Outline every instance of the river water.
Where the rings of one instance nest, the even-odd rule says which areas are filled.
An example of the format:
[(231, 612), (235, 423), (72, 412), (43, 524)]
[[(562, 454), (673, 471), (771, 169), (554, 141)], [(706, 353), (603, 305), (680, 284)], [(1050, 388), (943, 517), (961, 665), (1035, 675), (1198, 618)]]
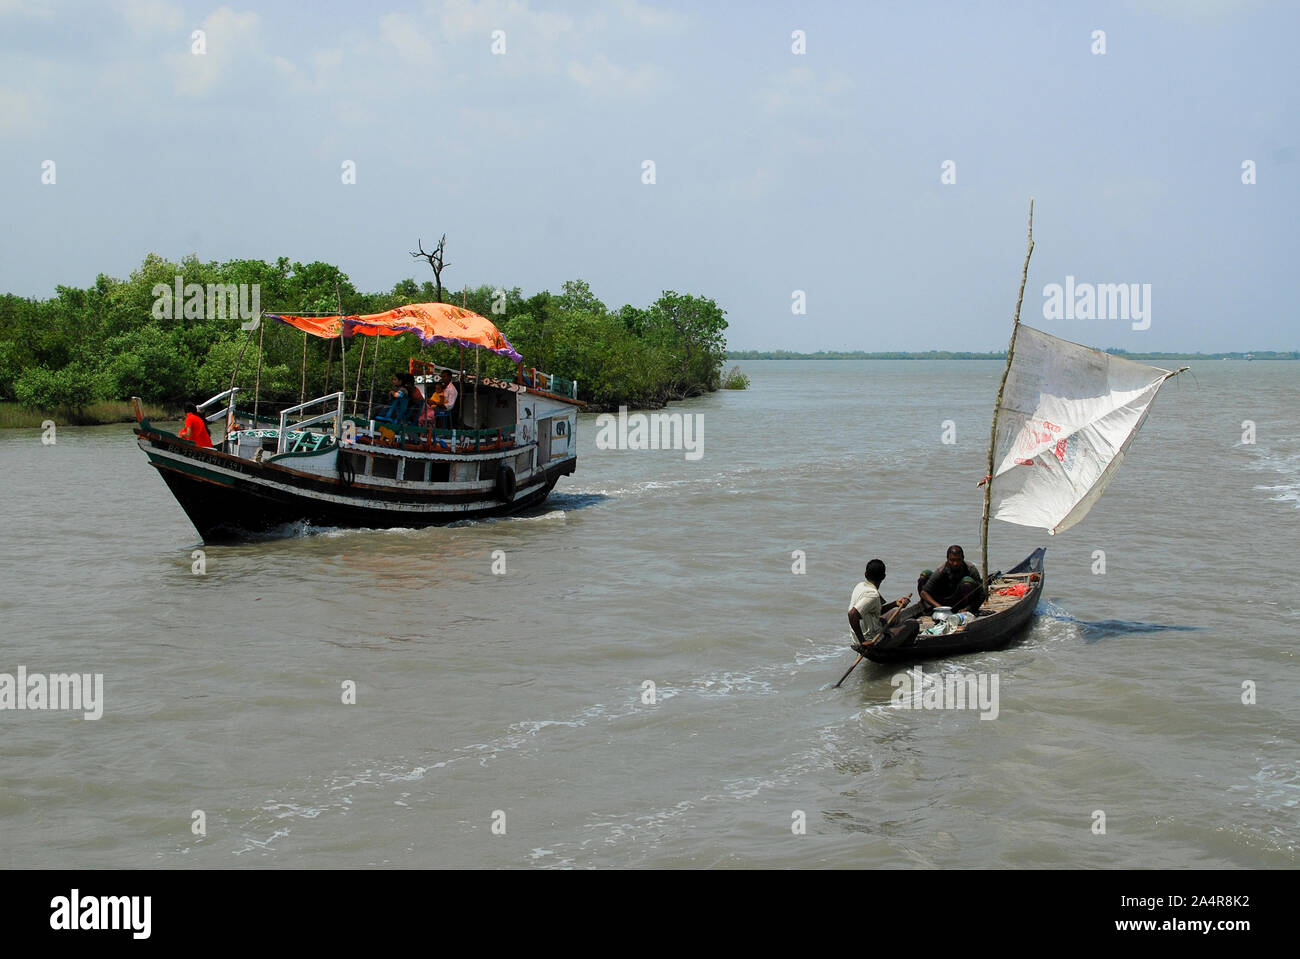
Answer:
[(1300, 800), (1294, 560), (1300, 516), (1300, 363), (1203, 362), (1165, 387), (1117, 480), (1083, 524), (1057, 537), (994, 523), (991, 567), (1006, 568), (1046, 544), (1048, 585), (1032, 629), (1007, 650), (926, 664), (925, 675), (997, 678), (998, 710), (901, 708), (890, 701), (898, 668), (861, 664), (838, 691), (830, 687), (853, 661), (845, 610), (866, 559), (886, 561), (885, 597), (899, 596), (956, 541), (978, 563), (979, 489), (1000, 362), (744, 362), (753, 386), (673, 405), (703, 428), (703, 452), (596, 449), (595, 416), (581, 417), (579, 468), (531, 515), (422, 531), (301, 530), (265, 542), (207, 548), (195, 574), (197, 535), (124, 426), (60, 429), (52, 446), (35, 430), (0, 431), (3, 476), (0, 614), (5, 624), (1, 672), (103, 674), (103, 718), (66, 711), (0, 711), (0, 860), (8, 867), (1296, 867)]

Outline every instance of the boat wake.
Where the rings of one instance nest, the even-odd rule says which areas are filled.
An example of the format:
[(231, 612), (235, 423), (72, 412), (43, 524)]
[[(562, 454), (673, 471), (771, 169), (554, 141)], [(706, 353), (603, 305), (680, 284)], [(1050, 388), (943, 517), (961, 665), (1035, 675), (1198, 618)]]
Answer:
[(319, 537), (326, 538), (335, 538), (355, 534), (392, 534), (403, 535), (421, 532), (417, 528), (404, 527), (382, 528), (351, 528), (316, 525), (304, 520), (279, 525), (267, 530), (243, 533), (240, 538), (246, 543)]
[(594, 506), (601, 505), (612, 497), (602, 491), (598, 492), (593, 491), (589, 492), (574, 491), (568, 492), (554, 492), (547, 498), (547, 504), (564, 511), (572, 511)]
[(1085, 641), (1090, 643), (1113, 637), (1135, 634), (1170, 631), (1183, 632), (1201, 631), (1204, 627), (1186, 625), (1116, 620), (1087, 621), (1076, 618), (1055, 604), (1046, 603), (1039, 606), (1038, 616), (1074, 626)]
[(572, 501), (584, 506), (602, 504), (606, 501), (618, 498), (640, 495), (646, 493), (686, 485), (692, 481), (686, 480), (677, 480), (667, 481), (653, 480), (634, 483), (630, 485), (617, 487), (603, 486), (598, 488), (568, 487), (566, 492), (558, 493), (552, 492), (549, 502), (563, 501), (566, 506)]
[[(457, 529), (470, 528), (484, 524), (565, 520), (566, 516), (566, 508), (546, 509), (544, 507), (515, 514), (477, 519), (466, 519), (447, 524), (445, 528), (452, 528)], [(549, 499), (547, 505), (551, 505)]]
[(280, 525), (271, 529), (244, 535), (244, 542), (265, 542), (319, 537), (329, 539), (355, 536), (392, 535), (399, 536), (422, 535), (440, 528), (452, 529), (477, 526), (482, 524), (504, 522), (528, 522), (564, 520), (568, 511), (579, 508), (589, 503), (555, 502), (562, 497), (551, 496), (542, 507), (508, 515), (456, 521), (433, 527), (386, 527), (382, 528), (319, 526), (306, 521), (299, 521)]
[[(278, 795), (262, 801), (242, 827), (242, 845), (231, 850), (235, 856), (251, 851), (267, 855), (276, 853), (281, 842), (289, 838), (296, 821), (346, 813), (370, 789), (393, 789), (398, 806), (421, 802), (421, 795), (411, 786), (461, 762), (486, 767), (511, 755), (527, 754), (542, 747), (544, 737), (652, 715), (658, 706), (643, 704), (640, 686), (617, 691), (607, 701), (594, 703), (559, 716), (512, 722), (495, 738), (451, 748), (439, 756), (398, 757), (381, 764), (368, 764), (358, 771), (340, 771), (302, 784), (307, 797)], [(793, 676), (809, 664), (819, 667), (844, 655), (843, 642), (825, 646), (805, 637), (806, 649), (797, 649), (787, 661), (761, 664), (744, 671), (720, 670), (657, 686), (656, 697), (660, 704), (679, 696), (702, 701), (776, 694), (780, 678)], [(584, 827), (589, 831), (608, 830), (605, 841), (614, 843), (622, 836), (656, 833), (667, 819), (676, 818), (696, 803), (685, 801), (660, 814), (623, 821), (595, 822)], [(807, 770), (802, 764), (788, 776), (779, 776), (773, 781), (744, 779), (721, 783), (721, 791), (701, 797), (702, 802), (744, 798), (776, 784), (792, 781)], [(540, 868), (569, 868), (574, 862), (552, 849), (537, 849), (531, 857)], [(597, 840), (587, 839), (578, 848)]]

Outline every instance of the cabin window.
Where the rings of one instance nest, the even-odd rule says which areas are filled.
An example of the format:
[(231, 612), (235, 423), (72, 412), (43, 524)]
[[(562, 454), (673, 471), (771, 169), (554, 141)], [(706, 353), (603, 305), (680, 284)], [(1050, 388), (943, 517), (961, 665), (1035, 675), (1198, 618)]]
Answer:
[(392, 479), (396, 481), (398, 469), (399, 461), (396, 457), (389, 457), (375, 456), (372, 460), (372, 466), (371, 475), (376, 478)]
[(361, 476), (365, 474), (367, 463), (367, 457), (361, 454), (353, 453), (340, 453), (346, 458), (345, 465), (349, 472), (356, 476)]
[(479, 462), (478, 477), (479, 480), (495, 480), (500, 461), (494, 460), (484, 460)]
[(514, 457), (514, 469), (517, 474), (521, 474), (527, 472), (530, 468), (531, 451), (519, 454)]
[(426, 460), (407, 459), (405, 463), (403, 479), (408, 482), (424, 482), (426, 471)]
[(447, 462), (432, 461), (430, 465), (430, 474), (429, 481), (435, 483), (445, 483), (450, 481), (451, 464)]

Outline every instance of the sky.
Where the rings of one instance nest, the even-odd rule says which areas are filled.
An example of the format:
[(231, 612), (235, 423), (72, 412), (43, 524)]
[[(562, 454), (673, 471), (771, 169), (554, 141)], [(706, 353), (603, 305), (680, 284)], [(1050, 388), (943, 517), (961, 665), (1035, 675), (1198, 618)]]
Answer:
[[(1300, 188), (1299, 4), (1244, 0), (1127, 0), (1111, 3), (828, 3), (458, 0), (242, 4), (157, 0), (78, 3), (0, 0), (0, 291), (46, 298), (60, 285), (88, 287), (99, 273), (125, 279), (151, 251), (169, 258), (322, 260), (340, 266), (360, 291), (383, 292), (405, 277), (433, 278), (408, 252), (447, 235), (445, 285), (519, 286), (527, 295), (581, 277), (607, 306), (648, 305), (665, 290), (711, 296), (727, 313), (731, 349), (1004, 350), (1025, 255), (1028, 199), (1035, 197), (1033, 256), (1021, 319), (1088, 346), (1145, 351), (1300, 350), (1294, 289)], [(1126, 284), (1127, 310), (1113, 287), (1097, 311), (1052, 311), (1068, 284), (1077, 298), (1101, 285)]]

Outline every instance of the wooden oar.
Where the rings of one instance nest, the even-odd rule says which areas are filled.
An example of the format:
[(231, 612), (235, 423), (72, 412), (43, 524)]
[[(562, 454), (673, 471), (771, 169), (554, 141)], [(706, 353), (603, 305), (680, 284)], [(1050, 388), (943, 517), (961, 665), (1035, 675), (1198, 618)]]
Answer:
[[(896, 605), (891, 613), (887, 614), (886, 618), (882, 622), (882, 629), (870, 640), (864, 646), (876, 641), (883, 635), (886, 629), (907, 605), (906, 601), (910, 601), (911, 595), (910, 592), (904, 599), (906, 600), (902, 606)], [(833, 688), (838, 688), (848, 676), (864, 658), (864, 654), (859, 654), (858, 658), (835, 685)]]

